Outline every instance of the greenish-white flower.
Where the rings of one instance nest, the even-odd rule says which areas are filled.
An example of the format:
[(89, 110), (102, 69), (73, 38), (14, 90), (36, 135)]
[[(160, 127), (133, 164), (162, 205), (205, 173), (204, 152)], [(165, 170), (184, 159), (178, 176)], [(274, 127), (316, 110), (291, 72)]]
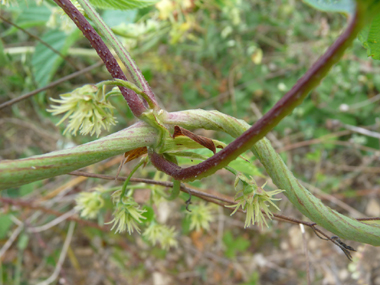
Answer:
[(227, 206), (225, 207), (235, 208), (231, 215), (235, 214), (240, 207), (246, 211), (245, 228), (255, 224), (255, 222), (262, 226), (265, 224), (268, 228), (268, 225), (266, 221), (266, 217), (270, 219), (274, 216), (273, 215), (269, 208), (271, 205), (280, 210), (273, 202), (273, 201), (282, 199), (271, 197), (284, 191), (285, 190), (278, 189), (271, 191), (265, 191), (263, 188), (265, 187), (266, 183), (261, 187), (258, 187), (253, 178), (251, 179), (246, 178), (243, 174), (239, 174), (235, 181), (235, 189), (237, 193), (235, 197), (236, 205)]
[(94, 191), (92, 192), (84, 192), (80, 193), (76, 199), (75, 198), (77, 205), (75, 208), (76, 210), (80, 211), (80, 216), (84, 218), (88, 218), (90, 219), (94, 218), (98, 215), (99, 211), (103, 206), (104, 204), (104, 200), (101, 195), (102, 193), (98, 191)]
[(114, 107), (104, 98), (101, 98), (102, 96), (97, 87), (93, 85), (86, 85), (79, 88), (70, 93), (60, 95), (60, 99), (50, 99), (54, 102), (60, 105), (52, 105), (47, 111), (55, 115), (66, 113), (63, 117), (57, 124), (58, 125), (68, 118), (70, 122), (63, 133), (70, 132), (74, 135), (80, 130), (81, 134), (85, 135), (90, 133), (92, 136), (95, 132), (97, 136), (99, 136), (102, 128), (108, 129), (111, 125), (115, 125), (116, 121), (113, 112)]
[(108, 223), (113, 223), (111, 230), (116, 229), (114, 233), (118, 233), (124, 232), (126, 229), (130, 235), (132, 233), (136, 230), (140, 234), (140, 230), (138, 224), (142, 224), (142, 220), (147, 219), (142, 214), (147, 210), (140, 209), (140, 205), (131, 197), (124, 197), (121, 201), (117, 201), (113, 215), (114, 216), (113, 220)]
[(191, 208), (191, 212), (186, 212), (186, 213), (190, 219), (190, 230), (194, 230), (198, 231), (202, 229), (209, 230), (210, 224), (210, 223), (214, 221), (213, 210), (213, 206), (202, 201), (197, 205), (192, 206)]
[(177, 233), (175, 231), (174, 227), (169, 228), (169, 227), (165, 225), (161, 225), (156, 223), (152, 223), (144, 232), (143, 235), (146, 239), (154, 245), (158, 243), (160, 244), (163, 249), (168, 249), (172, 247), (176, 247), (178, 246), (178, 242), (175, 237), (176, 237)]

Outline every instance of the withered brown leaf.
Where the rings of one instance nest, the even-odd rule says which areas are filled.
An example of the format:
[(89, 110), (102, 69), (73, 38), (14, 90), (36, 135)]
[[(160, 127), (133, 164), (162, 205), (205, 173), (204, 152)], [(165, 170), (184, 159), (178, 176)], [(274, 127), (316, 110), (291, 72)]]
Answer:
[(214, 142), (210, 139), (209, 138), (197, 135), (181, 127), (177, 126), (175, 126), (174, 129), (173, 138), (175, 138), (179, 136), (185, 136), (198, 143), (206, 148), (210, 150), (215, 154), (216, 152), (216, 148)]
[(137, 148), (127, 152), (125, 152), (124, 157), (126, 158), (124, 162), (124, 164), (137, 158), (145, 154), (147, 154), (147, 147), (141, 147)]

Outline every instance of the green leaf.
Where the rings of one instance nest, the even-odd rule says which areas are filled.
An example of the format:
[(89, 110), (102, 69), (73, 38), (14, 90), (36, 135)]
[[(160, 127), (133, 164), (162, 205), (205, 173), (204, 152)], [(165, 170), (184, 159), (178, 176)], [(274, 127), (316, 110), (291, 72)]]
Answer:
[[(34, 53), (32, 57), (32, 64), (34, 72), (35, 81), (36, 81), (39, 87), (45, 86), (51, 79), (53, 75), (57, 69), (64, 59), (59, 55), (49, 48), (41, 43), (36, 46)], [(58, 30), (52, 30), (48, 32), (41, 38), (59, 52), (64, 55), (66, 54), (68, 49), (76, 40), (80, 34), (79, 30), (75, 29), (74, 33), (66, 34), (62, 31)]]
[[(49, 19), (51, 12), (48, 7), (44, 6), (37, 6), (36, 1), (27, 1), (18, 1), (17, 5), (7, 7), (2, 6), (1, 8), (5, 11), (11, 12), (16, 15), (14, 20), (16, 24), (22, 28), (26, 29), (32, 27), (45, 25)], [(12, 26), (1, 34), (1, 38), (2, 37), (8, 36), (15, 33), (19, 31), (19, 29)]]
[(3, 42), (0, 39), (0, 67), (4, 66), (8, 61), (6, 54), (5, 54)]
[(109, 1), (103, 0), (90, 0), (90, 3), (94, 6), (98, 8), (105, 9), (115, 9), (124, 10), (137, 9), (152, 5), (158, 2), (158, 0), (107, 0)]
[(360, 33), (358, 37), (359, 41), (362, 43), (363, 47), (367, 49), (367, 55), (375, 59), (379, 60), (380, 58), (380, 15), (378, 15), (373, 18), (372, 22), (365, 27)]
[(11, 217), (10, 219), (11, 214), (7, 214), (5, 215), (1, 215), (0, 218), (0, 239), (4, 239), (7, 235), (8, 231), (12, 224), (12, 222)]
[(232, 258), (235, 257), (237, 251), (241, 251), (242, 252), (249, 248), (250, 243), (246, 238), (240, 237), (234, 238), (231, 232), (232, 231), (227, 231), (223, 236), (223, 241), (226, 246), (227, 250), (226, 248), (225, 254), (228, 258)]
[(142, 208), (147, 211), (142, 214), (142, 216), (143, 216), (147, 219), (143, 220), (142, 219), (143, 223), (150, 224), (154, 219), (155, 215), (154, 211), (152, 207), (148, 206), (147, 207), (146, 205)]
[(17, 245), (18, 249), (23, 250), (25, 250), (28, 244), (29, 240), (29, 236), (27, 234), (23, 233), (24, 234), (21, 234), (18, 240), (18, 241)]
[(117, 26), (121, 24), (126, 24), (133, 23), (135, 19), (137, 14), (137, 10), (120, 11), (110, 10), (106, 10), (102, 15), (102, 17), (105, 23), (111, 28)]
[(355, 8), (355, 2), (352, 0), (303, 0), (303, 2), (307, 4), (316, 9), (326, 12), (337, 12), (347, 14), (351, 14), (354, 12)]

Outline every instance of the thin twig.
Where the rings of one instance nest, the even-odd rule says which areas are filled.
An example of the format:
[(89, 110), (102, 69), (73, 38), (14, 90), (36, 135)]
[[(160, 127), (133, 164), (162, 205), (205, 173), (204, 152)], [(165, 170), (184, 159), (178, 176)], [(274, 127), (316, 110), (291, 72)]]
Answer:
[(38, 283), (38, 285), (47, 285), (51, 283), (56, 280), (60, 272), (67, 253), (74, 231), (75, 226), (75, 222), (71, 221), (70, 223), (68, 232), (60, 255), (57, 264), (53, 273), (49, 278), (42, 282)]
[(303, 242), (305, 256), (306, 262), (307, 281), (307, 283), (309, 285), (311, 284), (310, 275), (310, 270), (309, 255), (308, 250), (307, 243), (304, 226), (303, 224), (299, 224), (301, 230)]
[(0, 251), (0, 260), (5, 253), (11, 246), (23, 229), (24, 227), (23, 225), (19, 225), (16, 229), (11, 235), (4, 245), (3, 246)]
[(44, 231), (49, 229), (57, 225), (72, 216), (76, 213), (76, 210), (72, 209), (72, 210), (67, 212), (55, 219), (51, 221), (44, 225), (36, 227), (32, 227), (28, 228), (27, 229), (28, 232), (32, 232), (34, 233)]
[[(319, 229), (317, 228), (317, 224), (313, 222), (307, 222), (300, 220), (288, 217), (278, 214), (273, 214), (273, 219), (280, 221), (284, 221), (290, 223), (297, 224), (310, 227), (320, 239), (324, 240), (328, 240), (332, 242), (344, 250), (340, 244), (335, 239), (331, 238)], [(181, 184), (181, 191), (188, 193), (190, 192), (194, 195), (204, 200), (218, 205), (224, 208), (226, 205), (218, 201), (223, 201), (233, 205), (235, 202), (229, 199), (221, 197), (193, 189), (192, 189)], [(91, 173), (80, 171), (74, 171), (67, 174), (78, 176), (83, 176), (103, 179), (110, 180), (115, 180), (115, 177), (111, 176)], [(173, 183), (169, 182), (157, 181), (149, 179), (135, 178), (131, 178), (129, 182), (143, 182), (143, 183), (159, 185), (166, 187), (172, 187)], [(380, 216), (375, 218), (366, 218), (356, 219), (359, 221), (363, 221), (380, 220)], [(126, 178), (122, 177), (118, 177), (117, 180), (120, 181), (125, 181)], [(245, 213), (241, 208), (237, 211)], [(347, 255), (345, 250), (346, 255), (350, 260), (350, 255)], [(265, 214), (265, 212), (262, 213)]]
[[(231, 205), (236, 203), (233, 199), (229, 199), (211, 194), (206, 192), (199, 191), (186, 186), (181, 183), (181, 191), (187, 193), (191, 192), (193, 195), (198, 197), (204, 200), (221, 206), (224, 208), (226, 205), (220, 202), (225, 202)], [(283, 215), (277, 214), (273, 214), (274, 216), (273, 218), (280, 221), (285, 221), (289, 223), (298, 224), (302, 224), (309, 227), (314, 227), (316, 224), (313, 222), (308, 222), (288, 217)], [(83, 176), (102, 179), (109, 180), (115, 180), (115, 177), (113, 176), (91, 173), (80, 171), (75, 171), (68, 173), (70, 175)], [(160, 185), (166, 187), (173, 187), (173, 183), (171, 182), (158, 181), (149, 179), (139, 178), (131, 178), (129, 182), (142, 182), (147, 184)], [(127, 179), (124, 177), (118, 177), (117, 180), (120, 181), (124, 181)], [(237, 211), (244, 213), (246, 212), (240, 209)], [(327, 237), (327, 236), (317, 229), (317, 230)]]
[(80, 69), (71, 59), (64, 55), (59, 51), (42, 39), (32, 34), (20, 26), (10, 21), (5, 18), (0, 14), (0, 19), (9, 24), (20, 30), (28, 35), (32, 38), (38, 41), (66, 61), (73, 67), (77, 70), (81, 70)]
[[(26, 208), (42, 211), (42, 212), (56, 216), (60, 216), (64, 214), (65, 213), (60, 212), (37, 205), (30, 201), (23, 201), (20, 199), (14, 199), (2, 197), (0, 197), (0, 202), (21, 207)], [(91, 227), (96, 228), (103, 231), (107, 231), (107, 228), (99, 225), (95, 223), (89, 221), (83, 220), (75, 216), (71, 216), (66, 219), (73, 221), (74, 221), (82, 225)]]
[(380, 139), (380, 133), (376, 132), (370, 131), (364, 128), (350, 125), (346, 124), (341, 124), (342, 126), (343, 127), (353, 132), (359, 133), (368, 136), (373, 137), (379, 139)]
[(286, 145), (284, 147), (276, 149), (276, 151), (280, 153), (283, 152), (288, 151), (293, 149), (311, 145), (315, 144), (319, 144), (324, 142), (329, 143), (331, 143), (332, 142), (327, 140), (331, 138), (336, 138), (342, 136), (347, 135), (351, 133), (351, 131), (345, 130), (346, 131), (342, 131), (326, 135), (316, 139), (314, 139), (298, 142), (292, 144)]
[(92, 65), (79, 71), (73, 73), (67, 76), (61, 78), (41, 88), (40, 88), (28, 93), (21, 96), (8, 101), (2, 104), (0, 104), (0, 110), (4, 108), (12, 105), (30, 97), (55, 86), (66, 81), (76, 77), (91, 70), (100, 66), (104, 63), (103, 62), (99, 62), (97, 63)]

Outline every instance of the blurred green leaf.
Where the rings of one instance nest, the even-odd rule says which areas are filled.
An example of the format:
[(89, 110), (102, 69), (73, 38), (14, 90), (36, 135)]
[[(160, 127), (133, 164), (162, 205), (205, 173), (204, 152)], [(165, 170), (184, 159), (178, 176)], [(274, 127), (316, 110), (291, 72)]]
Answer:
[(7, 233), (13, 222), (12, 223), (11, 217), (10, 219), (11, 214), (5, 214), (1, 215), (0, 216), (0, 239), (4, 239), (7, 235)]
[[(41, 43), (38, 43), (35, 49), (35, 51), (32, 57), (32, 65), (34, 72), (35, 80), (40, 88), (41, 87), (49, 83), (53, 75), (56, 71), (59, 66), (64, 60), (61, 56), (46, 46)], [(59, 51), (61, 54), (66, 55), (68, 48), (76, 41), (80, 34), (80, 30), (76, 29), (71, 34), (67, 34), (62, 31), (58, 30), (51, 30), (46, 33), (42, 38), (45, 42), (52, 46), (55, 50)]]
[(142, 8), (148, 6), (152, 5), (158, 2), (158, 0), (90, 0), (91, 4), (98, 8), (107, 9), (114, 9), (125, 10)]
[(29, 239), (29, 235), (28, 235), (24, 233), (23, 233), (19, 236), (17, 245), (18, 249), (23, 250), (25, 250), (28, 245)]
[(0, 67), (4, 66), (8, 61), (8, 60), (4, 51), (4, 46), (2, 40), (0, 40)]
[(379, 60), (380, 58), (380, 15), (376, 15), (378, 16), (375, 16), (371, 23), (364, 28), (360, 33), (358, 37), (359, 41), (362, 43), (363, 47), (367, 49), (367, 55), (373, 58), (374, 59)]
[(303, 2), (311, 6), (316, 9), (327, 12), (336, 12), (348, 14), (352, 14), (354, 12), (355, 6), (355, 2), (352, 0), (303, 0)]
[(236, 252), (240, 251), (240, 252), (244, 251), (249, 248), (250, 243), (248, 240), (240, 236), (236, 238), (234, 238), (231, 232), (232, 231), (226, 231), (223, 236), (223, 241), (226, 246), (225, 254), (228, 258), (232, 258), (236, 256)]
[(152, 222), (155, 216), (155, 215), (154, 211), (152, 207), (148, 206), (146, 206), (146, 205), (142, 208), (147, 211), (142, 214), (146, 219), (141, 221), (143, 221), (143, 223), (147, 223), (148, 224)]
[(107, 10), (102, 14), (102, 18), (106, 24), (110, 27), (114, 27), (119, 25), (122, 24), (126, 24), (133, 23), (137, 14), (137, 10), (129, 10), (125, 11), (113, 10)]

